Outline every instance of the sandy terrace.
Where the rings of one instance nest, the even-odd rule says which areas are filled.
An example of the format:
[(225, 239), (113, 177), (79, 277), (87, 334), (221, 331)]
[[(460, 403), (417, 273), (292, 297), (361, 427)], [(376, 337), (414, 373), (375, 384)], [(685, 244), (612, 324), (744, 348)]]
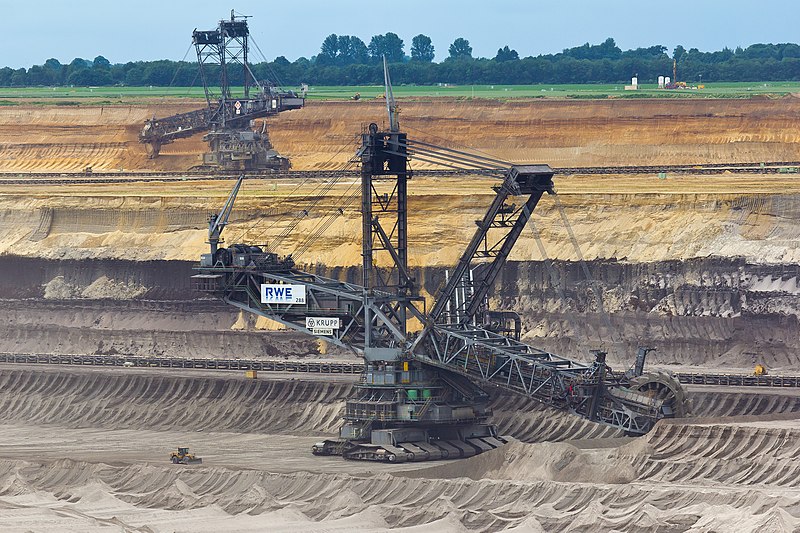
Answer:
[[(267, 380), (256, 384), (261, 393), (252, 394), (253, 382), (234, 377), (124, 370), (98, 371), (50, 369), (35, 373), (17, 367), (0, 369), (2, 414), (0, 422), (0, 523), (9, 531), (40, 530), (55, 526), (64, 531), (144, 530), (149, 531), (386, 531), (485, 531), (618, 530), (633, 531), (702, 529), (752, 531), (784, 531), (799, 526), (800, 490), (795, 473), (797, 422), (752, 423), (753, 417), (718, 418), (714, 423), (662, 424), (647, 436), (633, 440), (606, 433), (565, 432), (569, 440), (552, 443), (554, 435), (528, 433), (530, 439), (470, 459), (393, 466), (312, 457), (308, 446), (326, 432), (320, 405), (332, 415), (336, 408), (322, 397), (343, 394), (322, 382)], [(506, 431), (508, 420), (538, 413), (539, 426), (565, 415), (526, 406), (511, 398), (494, 404)], [(201, 466), (175, 466), (166, 462), (170, 448), (186, 444), (205, 460)], [(231, 426), (216, 410), (248, 395), (261, 406), (248, 417), (234, 412)], [(182, 398), (191, 403), (183, 419), (159, 420)], [(98, 383), (105, 376), (105, 385), (96, 392), (77, 384)], [(697, 400), (727, 394), (717, 391), (697, 396)], [(56, 393), (47, 396), (41, 387), (46, 384)], [(26, 414), (38, 406), (39, 415)]]

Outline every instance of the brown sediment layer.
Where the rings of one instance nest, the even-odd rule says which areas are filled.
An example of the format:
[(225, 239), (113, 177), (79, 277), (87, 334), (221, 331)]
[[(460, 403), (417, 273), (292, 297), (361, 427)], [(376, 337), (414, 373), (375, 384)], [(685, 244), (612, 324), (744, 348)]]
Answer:
[[(468, 147), (511, 161), (538, 161), (561, 167), (652, 164), (683, 164), (724, 162), (800, 161), (800, 137), (796, 128), (800, 102), (795, 98), (772, 100), (631, 100), (627, 101), (455, 100), (443, 98), (428, 101), (414, 100), (401, 101), (401, 123), (413, 138), (457, 148)], [(139, 169), (181, 170), (200, 163), (200, 156), (207, 148), (200, 134), (165, 146), (159, 159), (148, 160), (143, 146), (138, 143), (138, 135), (146, 119), (202, 108), (202, 103), (154, 103), (130, 105), (52, 106), (10, 106), (0, 109), (0, 171), (32, 172), (81, 170), (88, 165), (98, 170)], [(381, 101), (355, 102), (309, 102), (304, 109), (287, 112), (268, 120), (271, 138), (278, 151), (291, 158), (296, 169), (337, 169), (351, 157), (358, 133), (370, 122), (384, 122), (385, 106)]]

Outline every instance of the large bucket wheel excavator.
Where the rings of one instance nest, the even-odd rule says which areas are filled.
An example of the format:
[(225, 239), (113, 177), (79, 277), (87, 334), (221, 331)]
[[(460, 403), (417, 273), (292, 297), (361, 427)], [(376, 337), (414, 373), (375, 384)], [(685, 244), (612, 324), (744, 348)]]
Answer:
[[(203, 254), (192, 283), (196, 289), (217, 295), (229, 304), (359, 353), (367, 363), (353, 397), (347, 401), (339, 437), (316, 443), (311, 451), (318, 455), (340, 455), (348, 459), (396, 462), (468, 457), (503, 445), (507, 440), (487, 421), (491, 414), (487, 389), (499, 389), (533, 398), (544, 404), (636, 436), (650, 431), (659, 419), (686, 415), (685, 395), (678, 382), (667, 373), (647, 373), (643, 370), (648, 348), (640, 348), (633, 370), (618, 374), (606, 364), (606, 353), (597, 350), (591, 363), (581, 363), (520, 342), (520, 318), (515, 312), (489, 310), (487, 297), (516, 242), (542, 197), (555, 194), (552, 169), (546, 165), (518, 165), (414, 140), (400, 130), (388, 73), (385, 69), (389, 129), (381, 129), (374, 123), (361, 134), (361, 145), (355, 157), (361, 168), (362, 267), (360, 284), (350, 283), (299, 270), (290, 256), (280, 256), (277, 251), (244, 244), (221, 247), (221, 237), (243, 178), (239, 178), (221, 212), (209, 220), (209, 253)], [(495, 197), (453, 270), (428, 310), (408, 265), (408, 187), (413, 159), (496, 177)], [(376, 268), (377, 256), (390, 267)], [(409, 323), (422, 325), (412, 332)]]
[[(192, 39), (196, 52), (207, 104), (205, 108), (172, 116), (147, 120), (139, 136), (139, 142), (144, 144), (149, 158), (158, 158), (162, 146), (206, 131), (204, 138), (211, 150), (203, 156), (203, 162), (193, 168), (201, 170), (245, 171), (288, 170), (291, 163), (275, 151), (270, 143), (265, 120), (254, 129), (256, 119), (272, 116), (284, 111), (301, 108), (304, 104), (304, 97), (293, 92), (281, 90), (271, 82), (257, 80), (248, 61), (250, 46), (250, 34), (246, 17), (236, 15), (232, 10), (230, 20), (220, 20), (215, 30), (193, 30)], [(233, 84), (241, 84), (241, 91), (234, 89)]]

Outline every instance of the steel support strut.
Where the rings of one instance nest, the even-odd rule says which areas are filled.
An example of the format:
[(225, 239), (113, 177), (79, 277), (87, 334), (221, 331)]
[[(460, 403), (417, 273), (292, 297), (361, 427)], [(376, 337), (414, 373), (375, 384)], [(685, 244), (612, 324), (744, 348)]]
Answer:
[[(431, 322), (438, 322), (442, 314), (467, 273), (479, 258), (492, 258), (491, 264), (483, 268), (481, 278), (475, 281), (473, 293), (462, 302), (463, 312), (458, 314), (463, 323), (475, 323), (475, 317), (522, 231), (527, 223), (532, 212), (545, 192), (553, 193), (552, 179), (553, 171), (546, 164), (535, 166), (512, 166), (506, 174), (504, 181), (499, 187), (495, 188), (496, 196), (482, 220), (476, 222), (477, 227), (476, 231), (452, 273), (447, 284), (438, 296), (430, 315)], [(522, 209), (506, 203), (510, 196), (529, 195)], [(490, 234), (500, 230), (501, 236), (495, 241), (490, 241)], [(507, 216), (510, 212), (515, 219), (512, 224)]]
[[(408, 169), (408, 158), (403, 147), (397, 147), (405, 144), (406, 135), (397, 131), (379, 132), (377, 125), (371, 124), (367, 132), (362, 134), (362, 146), (359, 152), (362, 166), (361, 173), (362, 207), (362, 283), (367, 295), (375, 290), (394, 295), (394, 302), (384, 306), (382, 311), (393, 322), (396, 329), (406, 335), (409, 312), (420, 316), (412, 301), (419, 299), (413, 292), (413, 282), (408, 270), (408, 207), (407, 198), (410, 173)], [(378, 347), (375, 337), (368, 333), (369, 341), (365, 348)], [(389, 266), (377, 266), (378, 252), (383, 252), (381, 264)], [(386, 192), (387, 185), (391, 185), (391, 192)]]

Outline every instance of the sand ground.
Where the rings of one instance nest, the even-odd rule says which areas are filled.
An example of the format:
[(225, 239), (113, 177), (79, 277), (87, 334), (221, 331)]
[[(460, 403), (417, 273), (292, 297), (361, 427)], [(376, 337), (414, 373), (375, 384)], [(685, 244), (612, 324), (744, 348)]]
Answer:
[[(65, 369), (17, 367), (0, 368), (3, 421), (0, 428), (0, 521), (6, 531), (151, 531), (424, 531), (566, 530), (673, 531), (788, 531), (800, 526), (796, 513), (800, 502), (797, 450), (800, 409), (779, 415), (752, 414), (753, 391), (738, 392), (700, 387), (689, 392), (696, 402), (707, 406), (705, 413), (725, 415), (660, 425), (646, 437), (626, 438), (607, 433), (585, 438), (575, 430), (561, 431), (561, 439), (515, 430), (526, 439), (471, 459), (387, 466), (311, 456), (310, 445), (325, 434), (325, 420), (339, 411), (341, 401), (327, 402), (323, 414), (318, 397), (343, 396), (323, 379), (300, 381), (275, 376), (258, 382), (259, 389), (271, 389), (270, 394), (252, 393), (252, 380), (206, 372)], [(218, 416), (218, 409), (244, 396), (257, 399), (260, 408), (247, 415)], [(205, 460), (202, 465), (171, 465), (167, 453), (179, 445), (187, 445)], [(518, 417), (526, 411), (512, 398), (495, 403), (498, 422)], [(183, 396), (191, 403), (178, 418), (166, 414)], [(540, 421), (569, 416), (539, 408)], [(728, 400), (713, 406), (709, 398), (722, 395)], [(104, 388), (87, 386), (100, 380)], [(112, 402), (131, 404), (116, 409)]]

